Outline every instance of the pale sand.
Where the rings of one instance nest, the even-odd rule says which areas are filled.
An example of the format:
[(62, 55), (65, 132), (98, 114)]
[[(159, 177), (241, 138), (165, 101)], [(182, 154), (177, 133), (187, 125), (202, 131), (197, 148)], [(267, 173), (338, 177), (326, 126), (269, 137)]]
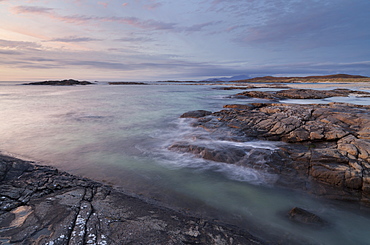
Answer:
[(352, 83), (341, 83), (329, 82), (325, 83), (320, 83), (310, 84), (304, 83), (300, 84), (296, 83), (292, 84), (285, 84), (293, 88), (306, 88), (319, 89), (336, 87), (337, 88), (342, 88), (355, 89), (353, 88), (359, 89), (370, 90), (370, 83), (366, 82)]

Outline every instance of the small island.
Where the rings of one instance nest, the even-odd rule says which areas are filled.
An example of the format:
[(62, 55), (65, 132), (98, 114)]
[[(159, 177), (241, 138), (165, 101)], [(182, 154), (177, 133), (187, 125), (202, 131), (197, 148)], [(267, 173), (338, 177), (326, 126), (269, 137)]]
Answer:
[(24, 85), (44, 85), (61, 86), (65, 86), (82, 85), (87, 85), (96, 84), (86, 81), (80, 81), (72, 79), (66, 79), (64, 80), (52, 80), (40, 82), (35, 82), (23, 84)]

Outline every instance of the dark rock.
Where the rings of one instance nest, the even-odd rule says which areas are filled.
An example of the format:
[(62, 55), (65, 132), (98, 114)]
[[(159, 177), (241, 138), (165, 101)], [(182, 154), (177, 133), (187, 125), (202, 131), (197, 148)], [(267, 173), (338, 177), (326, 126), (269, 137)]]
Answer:
[(81, 85), (87, 85), (96, 84), (86, 81), (80, 81), (72, 79), (67, 79), (69, 80), (53, 80), (40, 82), (36, 82), (23, 84), (24, 85), (47, 85), (60, 86), (64, 86)]
[(240, 93), (239, 93), (232, 97), (238, 98), (249, 97), (255, 98), (266, 99), (274, 100), (278, 99), (278, 98), (275, 94), (271, 92), (257, 91), (248, 91)]
[(236, 90), (240, 89), (241, 90), (245, 90), (253, 88), (255, 88), (255, 86), (251, 85), (247, 86), (240, 86), (242, 87), (238, 86), (222, 87), (218, 87), (213, 89), (222, 90)]
[(205, 116), (213, 114), (211, 113), (213, 112), (202, 110), (194, 110), (196, 111), (191, 111), (183, 114), (179, 117), (182, 118), (200, 118)]
[[(254, 139), (277, 141), (285, 142), (285, 144), (280, 144), (276, 150), (261, 152), (272, 156), (264, 159), (265, 171), (280, 174), (278, 183), (285, 186), (289, 185), (331, 198), (340, 199), (355, 200), (370, 204), (370, 121), (369, 106), (354, 105), (342, 103), (299, 105), (294, 104), (255, 103), (246, 105), (226, 105), (227, 110), (222, 110), (203, 117), (199, 113), (197, 122), (192, 125), (204, 128), (212, 133), (213, 137), (217, 135), (222, 138), (226, 130), (231, 135), (245, 135), (240, 140), (248, 141)], [(228, 157), (228, 154), (233, 155), (234, 148), (213, 150), (201, 148), (193, 144), (180, 150), (184, 152), (192, 152), (198, 156), (215, 161), (223, 161), (227, 163), (236, 163), (259, 169), (259, 164), (248, 161), (248, 157), (243, 157), (239, 154), (234, 154), (237, 158)], [(348, 91), (346, 90), (339, 90), (340, 93)], [(173, 151), (179, 148), (172, 147)], [(230, 136), (229, 140), (234, 140)], [(193, 151), (198, 148), (198, 152)]]
[(256, 108), (253, 105), (249, 104), (233, 104), (231, 105), (225, 105), (224, 108), (240, 109), (243, 110)]
[(209, 148), (202, 146), (193, 145), (185, 144), (174, 144), (169, 147), (169, 149), (178, 151), (183, 152), (189, 152), (197, 155), (202, 158), (218, 162), (224, 162), (232, 164), (239, 162), (246, 154), (245, 151), (241, 150), (242, 149), (234, 148), (230, 147), (222, 149), (215, 149)]
[(29, 162), (0, 155), (0, 165), (2, 180), (0, 184), (0, 241), (6, 244), (264, 244), (248, 233), (235, 227), (189, 216), (179, 212), (153, 204), (141, 199), (124, 194), (112, 188), (90, 180), (78, 177), (62, 172), (50, 167), (33, 165)]
[(288, 214), (290, 219), (291, 220), (298, 223), (306, 225), (318, 227), (322, 227), (328, 225), (328, 222), (323, 219), (317, 215), (310, 212), (304, 209), (298, 207), (294, 207), (294, 208), (290, 210)]

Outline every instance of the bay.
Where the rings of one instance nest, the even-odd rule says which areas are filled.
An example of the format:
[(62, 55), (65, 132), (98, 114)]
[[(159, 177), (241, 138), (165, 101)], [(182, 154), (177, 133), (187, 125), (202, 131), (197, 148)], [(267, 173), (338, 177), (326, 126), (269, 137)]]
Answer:
[[(137, 85), (111, 86), (104, 84), (85, 86), (60, 87), (50, 86), (24, 86), (11, 83), (1, 83), (0, 88), (0, 150), (5, 153), (33, 160), (40, 164), (51, 165), (70, 173), (84, 176), (116, 187), (124, 191), (159, 203), (163, 205), (204, 217), (208, 217), (235, 224), (263, 238), (279, 237), (285, 241), (294, 240), (316, 244), (369, 244), (368, 228), (370, 224), (369, 212), (360, 209), (354, 205), (320, 199), (301, 192), (281, 189), (274, 186), (275, 176), (251, 169), (203, 160), (189, 155), (169, 151), (167, 147), (177, 140), (191, 140), (193, 136), (201, 134), (210, 144), (234, 144), (235, 142), (214, 142), (208, 132), (190, 127), (190, 121), (178, 118), (184, 112), (200, 109), (215, 111), (220, 110), (224, 104), (259, 102), (264, 100), (252, 99), (241, 100), (226, 98), (238, 91), (218, 90), (209, 85)], [(330, 222), (332, 226), (319, 230), (298, 226), (287, 219), (286, 213), (295, 206), (314, 212)], [(369, 104), (369, 98), (347, 97), (322, 100), (310, 100), (310, 103), (328, 103), (334, 101)], [(257, 147), (274, 148), (274, 142), (253, 142)], [(291, 100), (286, 102), (297, 103), (307, 103), (304, 101)]]

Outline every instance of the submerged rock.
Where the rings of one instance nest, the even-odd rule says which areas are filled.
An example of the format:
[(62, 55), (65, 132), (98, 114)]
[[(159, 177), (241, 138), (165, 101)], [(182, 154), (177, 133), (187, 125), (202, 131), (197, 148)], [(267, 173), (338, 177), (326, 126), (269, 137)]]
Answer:
[(328, 222), (323, 219), (317, 215), (310, 212), (304, 209), (297, 207), (295, 207), (289, 211), (288, 215), (290, 220), (302, 224), (317, 227), (322, 227), (328, 225)]

